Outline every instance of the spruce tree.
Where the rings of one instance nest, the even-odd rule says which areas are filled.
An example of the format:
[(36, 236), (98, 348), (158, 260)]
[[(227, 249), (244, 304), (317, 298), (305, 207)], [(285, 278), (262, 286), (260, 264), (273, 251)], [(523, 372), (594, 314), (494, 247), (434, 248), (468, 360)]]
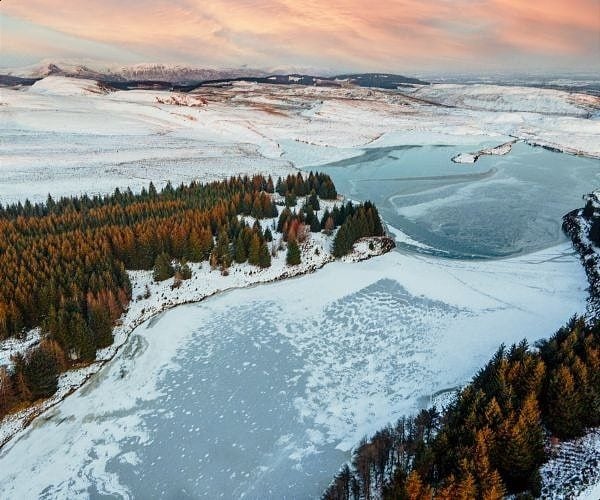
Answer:
[(321, 210), (320, 209), (320, 205), (319, 200), (316, 193), (313, 188), (308, 198), (307, 204), (315, 211)]
[(56, 392), (58, 385), (58, 367), (54, 357), (41, 348), (36, 348), (29, 352), (25, 360), (24, 373), (26, 382), (32, 398), (34, 400), (39, 398), (48, 397)]
[(348, 229), (347, 225), (342, 225), (339, 229), (334, 239), (333, 246), (333, 254), (337, 259), (345, 255), (351, 250), (352, 244), (350, 240), (350, 236), (348, 233)]
[(153, 276), (154, 280), (158, 282), (163, 281), (170, 278), (175, 275), (175, 270), (172, 264), (171, 259), (169, 255), (163, 252), (157, 256), (154, 265), (153, 272)]
[(290, 240), (288, 244), (286, 259), (286, 263), (291, 266), (299, 265), (301, 262), (301, 253), (298, 245), (295, 240)]
[(297, 203), (296, 193), (292, 192), (287, 192), (285, 196), (285, 203), (286, 207), (295, 207)]
[(250, 245), (248, 256), (248, 262), (253, 265), (257, 266), (260, 264), (260, 260), (261, 242), (259, 237), (257, 233), (254, 233), (251, 240)]
[(582, 410), (583, 412), (581, 397), (576, 388), (574, 379), (568, 367), (562, 364), (558, 369), (554, 371), (550, 377), (546, 399), (547, 399), (546, 422), (553, 434), (565, 439), (576, 437), (582, 434), (583, 428), (581, 421)]
[(268, 247), (266, 243), (262, 243), (261, 248), (260, 246), (259, 261), (259, 266), (262, 268), (267, 268), (271, 266), (271, 256)]
[(243, 238), (240, 233), (237, 238), (235, 242), (235, 261), (238, 263), (244, 263), (247, 259), (246, 249), (244, 243)]
[(110, 312), (106, 307), (99, 303), (88, 305), (88, 324), (94, 339), (95, 348), (104, 348), (109, 346), (113, 343), (112, 326), (112, 321), (110, 316)]
[(184, 261), (180, 264), (178, 271), (182, 280), (186, 280), (191, 279), (192, 275), (192, 271), (188, 263)]

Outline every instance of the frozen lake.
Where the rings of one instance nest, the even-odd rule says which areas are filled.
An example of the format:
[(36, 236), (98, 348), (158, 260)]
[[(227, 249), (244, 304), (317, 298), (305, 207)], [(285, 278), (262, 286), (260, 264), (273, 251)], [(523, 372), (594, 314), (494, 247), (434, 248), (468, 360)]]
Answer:
[(0, 452), (0, 498), (130, 498), (317, 498), (360, 438), (402, 415), (417, 410), (427, 395), (466, 382), (501, 344), (547, 336), (585, 306), (585, 274), (569, 243), (560, 234), (560, 216), (575, 206), (599, 178), (599, 162), (552, 153), (520, 144), (506, 157), (483, 157), (474, 165), (456, 165), (448, 159), (456, 152), (479, 149), (444, 147), (374, 149), (363, 156), (322, 168), (334, 177), (339, 191), (358, 199), (370, 198), (379, 205), (387, 222), (407, 233), (398, 251), (358, 264), (334, 263), (310, 276), (221, 294), (198, 304), (180, 306), (136, 328), (126, 348), (81, 391), (66, 399)]
[(458, 164), (451, 161), (452, 157), (461, 152), (473, 152), (499, 143), (488, 142), (470, 146), (408, 146), (367, 149), (362, 156), (318, 167), (332, 176), (339, 191), (359, 200), (370, 199), (375, 202), (387, 222), (416, 240), (448, 255), (461, 258), (476, 257), (501, 257), (534, 251), (566, 240), (560, 227), (563, 214), (581, 205), (581, 197), (600, 184), (600, 161), (558, 153), (520, 143), (514, 144), (511, 152), (505, 156), (481, 156), (475, 164)]

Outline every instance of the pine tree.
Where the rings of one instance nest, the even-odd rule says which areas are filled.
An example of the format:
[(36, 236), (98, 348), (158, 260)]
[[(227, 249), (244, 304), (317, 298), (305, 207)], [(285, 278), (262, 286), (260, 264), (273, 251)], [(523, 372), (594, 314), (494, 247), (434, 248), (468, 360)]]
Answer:
[(174, 266), (172, 264), (171, 259), (169, 255), (163, 252), (157, 256), (154, 265), (153, 272), (153, 276), (154, 280), (158, 282), (163, 281), (170, 278), (174, 276), (175, 272)]
[(246, 250), (243, 238), (239, 234), (238, 237), (235, 242), (235, 261), (238, 263), (242, 263), (246, 261), (247, 257)]
[(350, 250), (352, 246), (350, 237), (347, 225), (342, 225), (339, 229), (334, 239), (333, 246), (333, 254), (337, 259), (347, 254)]
[(228, 233), (222, 228), (217, 238), (217, 243), (212, 252), (215, 257), (216, 264), (227, 270), (231, 263), (230, 247)]
[(295, 240), (290, 240), (288, 244), (286, 259), (286, 263), (291, 266), (299, 265), (301, 262), (301, 253), (298, 245)]
[(22, 355), (18, 355), (13, 359), (14, 363), (14, 376), (13, 374), (14, 381), (13, 385), (15, 389), (15, 393), (18, 400), (26, 402), (34, 399), (30, 390), (28, 386), (25, 374), (25, 359)]
[(503, 479), (511, 491), (521, 491), (532, 486), (532, 479), (534, 474), (545, 459), (543, 435), (540, 418), (540, 413), (536, 398), (531, 394), (524, 402), (516, 420), (514, 414), (510, 416), (503, 423), (500, 430), (501, 435), (499, 461), (498, 467)]
[(257, 233), (253, 233), (250, 243), (250, 247), (248, 255), (248, 262), (253, 265), (257, 266), (260, 264), (260, 260), (261, 242), (259, 237)]
[(31, 393), (32, 399), (36, 399), (50, 396), (56, 392), (58, 385), (58, 366), (54, 357), (40, 348), (36, 348), (29, 352), (25, 360), (24, 374), (27, 385)]
[(274, 186), (272, 177), (269, 174), (266, 185), (265, 190), (268, 193), (274, 193)]
[(10, 377), (5, 367), (0, 365), (0, 420), (7, 413), (13, 402), (15, 396), (14, 395), (13, 385)]
[(113, 343), (112, 326), (112, 322), (109, 309), (104, 305), (94, 301), (92, 303), (88, 303), (88, 324), (94, 338), (94, 344), (95, 348), (104, 348), (109, 346)]
[(191, 279), (192, 275), (192, 271), (188, 263), (184, 261), (183, 260), (178, 271), (182, 280), (186, 280)]
[(295, 207), (297, 203), (296, 193), (292, 192), (287, 192), (285, 196), (285, 203), (286, 207)]
[(259, 261), (259, 266), (262, 268), (267, 268), (271, 266), (271, 256), (268, 247), (266, 243), (262, 243), (261, 248), (260, 246)]
[(420, 476), (417, 472), (413, 470), (408, 476), (405, 487), (406, 491), (407, 498), (410, 500), (421, 500), (428, 499), (432, 497), (432, 493), (431, 488), (424, 484)]
[(308, 198), (307, 204), (315, 211), (321, 210), (320, 209), (320, 205), (319, 200), (316, 193), (313, 188)]
[(476, 440), (475, 448), (473, 454), (473, 468), (482, 499), (489, 500), (501, 500), (505, 493), (504, 486), (498, 471), (491, 467), (489, 456), (489, 450), (493, 435), (492, 431), (487, 427), (477, 432), (475, 442)]
[(455, 495), (456, 500), (471, 500), (477, 498), (477, 490), (474, 477), (469, 471), (465, 471), (462, 479), (457, 485)]
[(581, 434), (583, 429), (581, 424), (582, 402), (579, 394), (576, 388), (574, 379), (568, 367), (562, 364), (550, 377), (546, 399), (547, 399), (546, 421), (551, 431), (556, 435), (563, 438), (572, 438)]

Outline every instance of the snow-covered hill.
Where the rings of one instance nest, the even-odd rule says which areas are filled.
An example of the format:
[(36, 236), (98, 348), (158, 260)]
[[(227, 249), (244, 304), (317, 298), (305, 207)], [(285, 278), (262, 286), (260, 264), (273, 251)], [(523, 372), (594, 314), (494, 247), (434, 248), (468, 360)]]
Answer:
[[(203, 87), (189, 94), (156, 90), (106, 91), (93, 80), (52, 75), (37, 82), (31, 87), (18, 89), (2, 88), (0, 96), (0, 131), (5, 139), (0, 154), (0, 204), (28, 197), (43, 201), (49, 192), (56, 194), (99, 193), (129, 186), (137, 190), (152, 180), (158, 183), (217, 179), (240, 173), (286, 174), (293, 167), (312, 166), (359, 155), (364, 148), (405, 145), (502, 143), (514, 138), (579, 154), (600, 157), (600, 120), (585, 118), (600, 103), (600, 99), (557, 91), (541, 93), (532, 88), (486, 87), (484, 104), (491, 108), (496, 101), (509, 109), (524, 109), (528, 111), (502, 111), (476, 110), (464, 107), (444, 107), (426, 102), (443, 95), (446, 102), (473, 101), (472, 89), (455, 86), (431, 85), (414, 94), (356, 87), (346, 88), (239, 83), (225, 87)], [(536, 111), (562, 110), (563, 116)]]
[(181, 83), (236, 78), (247, 76), (263, 76), (267, 74), (264, 71), (252, 69), (222, 69), (222, 70), (202, 68), (194, 68), (177, 65), (153, 64), (139, 64), (131, 66), (124, 66), (118, 69), (111, 71), (107, 74), (108, 77), (115, 76), (128, 80), (155, 80)]
[(482, 84), (470, 85), (446, 84), (440, 84), (419, 88), (414, 95), (448, 106), (462, 108), (500, 112), (529, 112), (534, 113), (579, 116), (586, 116), (595, 111), (600, 110), (600, 100), (596, 97), (585, 94), (567, 92), (559, 90), (512, 86), (503, 86)]
[(59, 76), (49, 76), (34, 83), (34, 84), (26, 90), (31, 93), (44, 94), (60, 96), (71, 96), (101, 94), (106, 94), (108, 91), (105, 86), (95, 80), (70, 78)]

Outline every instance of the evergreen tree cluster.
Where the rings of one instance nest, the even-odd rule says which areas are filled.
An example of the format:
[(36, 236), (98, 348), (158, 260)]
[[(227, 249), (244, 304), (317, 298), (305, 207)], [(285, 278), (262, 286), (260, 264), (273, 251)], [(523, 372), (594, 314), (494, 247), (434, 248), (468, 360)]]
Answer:
[[(377, 209), (371, 202), (368, 201), (356, 207), (350, 202), (339, 210), (334, 209), (331, 215), (334, 222), (334, 226), (341, 225), (334, 239), (333, 246), (333, 255), (338, 258), (347, 254), (351, 251), (353, 246), (356, 241), (363, 237), (372, 236), (383, 236), (385, 233)], [(328, 216), (327, 212), (323, 215), (322, 225), (324, 229), (327, 224)]]
[(181, 261), (173, 261), (169, 256), (169, 255), (163, 252), (157, 256), (153, 269), (153, 279), (157, 282), (164, 281), (172, 277), (174, 277), (176, 281), (186, 280), (191, 278), (192, 274), (191, 268), (185, 259)]
[(57, 390), (59, 373), (67, 367), (64, 352), (57, 342), (46, 338), (39, 345), (28, 351), (27, 355), (18, 354), (13, 358), (14, 366), (11, 373), (4, 366), (0, 366), (0, 418), (4, 416), (8, 410), (19, 404), (50, 396)]
[(340, 257), (347, 254), (358, 239), (369, 236), (383, 236), (385, 233), (376, 207), (369, 201), (359, 205), (355, 205), (350, 201), (345, 204), (336, 205), (331, 209), (324, 209), (320, 222), (316, 212), (320, 210), (319, 197), (312, 191), (298, 212), (287, 207), (281, 211), (277, 225), (277, 231), (282, 233), (284, 241), (288, 242), (287, 261), (289, 265), (296, 265), (300, 263), (300, 252), (295, 243), (304, 241), (307, 236), (308, 232), (324, 232), (330, 235), (336, 227), (340, 226), (339, 230), (334, 239), (332, 252), (335, 257)]
[[(316, 195), (322, 199), (337, 199), (337, 192), (333, 182), (327, 174), (319, 173), (314, 173), (311, 171), (307, 177), (303, 177), (301, 173), (294, 175), (289, 175), (284, 179), (279, 179), (276, 184), (275, 188), (276, 192), (282, 196), (286, 197), (290, 196), (291, 198), (307, 196), (313, 191)], [(295, 205), (295, 202), (287, 205)]]
[[(0, 392), (11, 395), (0, 399), (0, 418), (15, 405), (49, 395), (55, 387), (54, 375), (76, 363), (95, 360), (96, 350), (112, 344), (112, 327), (128, 306), (131, 296), (131, 287), (126, 269), (153, 269), (155, 279), (186, 279), (192, 274), (185, 261), (196, 262), (210, 260), (212, 264), (226, 268), (234, 260), (268, 268), (272, 260), (266, 243), (273, 239), (270, 230), (264, 232), (258, 222), (249, 228), (238, 216), (245, 215), (258, 219), (275, 217), (278, 211), (271, 195), (275, 190), (272, 178), (258, 175), (253, 177), (238, 177), (208, 184), (191, 183), (174, 188), (169, 182), (159, 193), (152, 183), (138, 194), (117, 189), (112, 195), (98, 196), (64, 197), (56, 202), (50, 195), (45, 203), (19, 203), (0, 208), (0, 340), (17, 336), (34, 327), (41, 327), (44, 343), (22, 359), (18, 359), (12, 372), (2, 372)], [(302, 192), (299, 186), (330, 190), (331, 179), (321, 174), (311, 174), (305, 182), (300, 174), (284, 180), (292, 190)], [(32, 374), (37, 371), (43, 374), (43, 383)]]
[(385, 499), (420, 499), (424, 498), (500, 500), (507, 494), (539, 495), (541, 487), (539, 469), (546, 459), (544, 444), (546, 436), (551, 435), (561, 439), (581, 436), (587, 427), (600, 425), (600, 323), (587, 327), (584, 320), (574, 318), (551, 338), (531, 350), (525, 341), (508, 349), (502, 346), (491, 360), (459, 394), (454, 402), (440, 415), (435, 408), (421, 411), (416, 417), (404, 418), (378, 432), (369, 440), (363, 440), (354, 453), (352, 467), (343, 467), (322, 497), (329, 500), (369, 499), (373, 492)]
[(217, 235), (217, 241), (210, 255), (210, 263), (213, 268), (219, 267), (225, 271), (233, 262), (240, 263), (248, 262), (253, 265), (263, 268), (271, 267), (271, 257), (267, 243), (272, 240), (272, 235), (269, 229), (263, 231), (261, 225), (256, 221), (252, 228), (248, 226), (244, 220), (240, 221), (236, 218), (231, 220), (229, 225), (225, 228), (221, 228)]

